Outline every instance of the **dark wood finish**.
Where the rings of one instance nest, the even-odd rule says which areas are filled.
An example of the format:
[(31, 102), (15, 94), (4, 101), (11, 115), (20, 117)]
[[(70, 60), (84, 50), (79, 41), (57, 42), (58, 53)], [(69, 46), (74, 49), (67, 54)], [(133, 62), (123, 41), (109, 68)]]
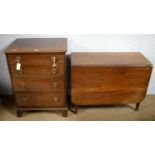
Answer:
[(139, 109), (140, 103), (137, 103), (135, 109), (135, 111), (138, 111)]
[(44, 65), (42, 66), (47, 65), (51, 65), (53, 55), (54, 56), (56, 56), (57, 60), (56, 60), (58, 65), (62, 64), (63, 66), (64, 64), (64, 55), (62, 54), (57, 54), (47, 53), (43, 52), (45, 53), (27, 53), (9, 54), (8, 57), (8, 63), (14, 65), (16, 64), (16, 57), (20, 57), (21, 59), (22, 66), (23, 65)]
[(148, 84), (148, 81), (150, 78), (151, 67), (139, 68), (135, 67), (129, 68), (131, 67), (115, 67), (117, 68), (110, 67), (106, 68), (106, 67), (93, 68), (92, 66), (91, 70), (83, 67), (84, 68), (74, 68), (72, 71), (72, 100), (74, 103), (78, 103), (85, 104), (94, 104), (94, 102), (97, 104), (105, 104), (110, 103), (112, 104), (117, 102), (120, 103), (124, 103), (137, 102), (143, 100), (144, 94), (146, 93), (146, 89)]
[(139, 103), (143, 100), (146, 94), (147, 89), (151, 74), (152, 68), (151, 64), (141, 53), (133, 52), (114, 52), (116, 53), (110, 52), (106, 53), (102, 52), (100, 53), (72, 53), (71, 60), (71, 102), (75, 105), (79, 106), (80, 105), (93, 105), (116, 104), (120, 104)]
[(70, 103), (69, 110), (74, 113), (77, 114), (78, 112), (78, 106), (75, 104)]
[(67, 39), (65, 38), (24, 38), (20, 39), (16, 39), (6, 50), (6, 53), (14, 53), (12, 54), (19, 53), (52, 53), (65, 53), (67, 50)]
[(25, 65), (25, 66), (21, 64), (22, 68), (22, 72), (21, 74), (16, 71), (16, 66), (14, 65), (10, 65), (10, 73), (13, 78), (18, 78), (22, 79), (29, 78), (33, 79), (40, 78), (47, 78), (45, 79), (50, 78), (48, 79), (55, 78), (64, 78), (64, 67), (63, 65), (59, 65), (56, 69), (56, 73), (53, 73), (51, 65), (35, 65), (37, 66)]
[(22, 117), (23, 115), (23, 111), (18, 109), (16, 110), (17, 116), (18, 117)]
[(140, 52), (82, 52), (78, 53), (74, 52), (76, 53), (72, 53), (71, 60), (72, 58), (72, 66), (88, 67), (88, 66), (92, 67), (93, 66), (99, 67), (104, 66), (108, 67), (110, 66), (112, 67), (121, 66), (125, 67), (124, 66), (144, 66), (151, 65), (151, 62), (144, 57)]
[(62, 112), (63, 117), (67, 117), (68, 115), (68, 110), (65, 108), (59, 108), (61, 107), (57, 108), (52, 108), (54, 107), (50, 108), (31, 108), (27, 107), (26, 110), (26, 111), (25, 110), (25, 108), (18, 107), (18, 109), (16, 111), (18, 117), (22, 117), (24, 112), (25, 112), (31, 111), (49, 111), (58, 112)]
[(65, 98), (63, 93), (46, 93), (48, 92), (42, 93), (35, 93), (29, 92), (31, 93), (17, 93), (15, 94), (16, 98), (17, 106), (20, 107), (27, 107), (36, 108), (34, 107), (41, 108), (58, 107), (64, 108)]
[(68, 116), (68, 111), (64, 110), (66, 111), (63, 111), (63, 116), (66, 117)]
[[(23, 112), (31, 110), (40, 110), (61, 111), (63, 116), (67, 117), (66, 94), (66, 55), (65, 55), (67, 48), (67, 39), (63, 38), (55, 38), (51, 39), (45, 38), (44, 39), (38, 38), (30, 38), (26, 39), (18, 39), (14, 42), (10, 46), (6, 51), (7, 59), (13, 86), (14, 92), (16, 98), (17, 110), (17, 117), (21, 117)], [(17, 58), (20, 58), (21, 70), (16, 70)], [(53, 59), (54, 56), (55, 62)]]
[(64, 81), (65, 83), (64, 79), (36, 79), (38, 80), (34, 79), (13, 79), (13, 86), (15, 91), (18, 92), (28, 92), (26, 91), (35, 92), (64, 92), (65, 90), (64, 85)]

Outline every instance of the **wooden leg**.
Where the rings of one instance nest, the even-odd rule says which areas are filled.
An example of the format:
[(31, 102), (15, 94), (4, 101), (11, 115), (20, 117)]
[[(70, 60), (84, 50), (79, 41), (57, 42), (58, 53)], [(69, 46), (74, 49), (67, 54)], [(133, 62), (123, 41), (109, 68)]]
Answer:
[(23, 111), (19, 110), (17, 110), (16, 113), (17, 113), (17, 117), (22, 117), (23, 115)]
[(71, 98), (69, 96), (69, 100), (68, 107), (71, 112), (76, 113), (78, 112), (78, 107), (71, 102)]
[(77, 106), (72, 104), (72, 106), (70, 106), (69, 110), (72, 112), (77, 114), (78, 112), (78, 107)]
[(139, 109), (140, 103), (137, 103), (135, 109), (135, 111), (138, 111)]
[(68, 110), (64, 110), (66, 111), (63, 111), (63, 117), (67, 117), (68, 115)]

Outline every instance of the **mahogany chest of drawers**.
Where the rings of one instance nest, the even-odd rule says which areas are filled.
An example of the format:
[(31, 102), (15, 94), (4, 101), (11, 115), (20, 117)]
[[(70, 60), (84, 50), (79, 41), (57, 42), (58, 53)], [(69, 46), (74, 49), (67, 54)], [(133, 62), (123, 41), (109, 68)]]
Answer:
[(67, 116), (66, 95), (66, 56), (65, 56), (67, 49), (67, 39), (63, 38), (25, 38), (21, 39), (17, 39), (7, 48), (6, 53), (9, 68), (12, 81), (13, 88), (16, 100), (17, 110), (17, 116), (21, 116), (24, 111), (40, 110), (57, 111), (61, 111), (63, 114), (63, 116)]
[(152, 69), (152, 65), (141, 53), (137, 52), (103, 52), (95, 53), (81, 52), (79, 53), (72, 53), (71, 58), (71, 101), (75, 106), (88, 105), (93, 105), (116, 104), (123, 104), (136, 103), (136, 110), (138, 110), (139, 104), (144, 98), (146, 94), (148, 85), (150, 78)]

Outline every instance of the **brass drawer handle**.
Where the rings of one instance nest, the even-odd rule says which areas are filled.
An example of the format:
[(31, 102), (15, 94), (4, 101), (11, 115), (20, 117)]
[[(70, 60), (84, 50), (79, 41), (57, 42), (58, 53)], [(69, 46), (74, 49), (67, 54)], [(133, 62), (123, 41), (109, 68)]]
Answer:
[(21, 61), (21, 57), (20, 56), (16, 56), (15, 62), (20, 62)]
[(20, 88), (22, 89), (26, 89), (25, 83), (21, 82), (23, 83), (20, 83)]
[(57, 66), (56, 61), (56, 57), (54, 55), (52, 58), (51, 56), (52, 64), (52, 68), (56, 68)]
[(27, 97), (23, 97), (22, 99), (24, 103), (28, 103), (26, 102), (30, 99)]
[(57, 97), (53, 97), (53, 101), (56, 102), (60, 101), (59, 100), (59, 98)]
[(17, 56), (15, 60), (16, 64), (16, 69), (17, 73), (21, 74), (22, 72), (21, 58), (20, 56)]
[(51, 69), (53, 74), (56, 74), (57, 73), (57, 69), (55, 68), (53, 68)]
[(52, 83), (52, 87), (55, 88), (59, 87), (58, 86), (58, 84), (56, 83)]
[(16, 73), (22, 74), (23, 72), (21, 68), (20, 70), (15, 70), (18, 72)]

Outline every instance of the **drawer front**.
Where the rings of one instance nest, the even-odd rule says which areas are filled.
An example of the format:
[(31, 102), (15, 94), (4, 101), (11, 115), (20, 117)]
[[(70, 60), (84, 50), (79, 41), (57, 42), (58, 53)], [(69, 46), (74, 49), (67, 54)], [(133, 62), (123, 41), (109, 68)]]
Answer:
[(15, 92), (62, 92), (66, 91), (64, 89), (64, 79), (35, 79), (37, 80), (31, 79), (13, 79), (13, 85)]
[(19, 107), (40, 108), (57, 107), (55, 108), (60, 107), (64, 107), (65, 105), (65, 100), (64, 93), (17, 93), (15, 94), (16, 98), (17, 106)]
[(53, 59), (55, 56), (55, 62), (57, 65), (62, 64), (64, 64), (64, 61), (65, 55), (61, 55), (47, 54), (41, 54), (36, 53), (32, 54), (7, 54), (8, 62), (9, 64), (16, 65), (17, 59), (20, 59), (20, 63), (23, 65), (52, 65), (53, 63)]
[(72, 93), (85, 92), (101, 92), (105, 93), (109, 92), (118, 91), (142, 90), (146, 90), (148, 85), (151, 74), (152, 67), (96, 67), (84, 67), (79, 68), (73, 67), (71, 71), (71, 91)]
[(12, 78), (64, 78), (64, 65), (62, 64), (56, 67), (57, 68), (52, 68), (52, 66), (48, 65), (22, 65), (21, 68), (21, 72), (17, 71), (16, 69), (16, 65), (11, 65), (9, 66), (10, 70), (10, 71)]

